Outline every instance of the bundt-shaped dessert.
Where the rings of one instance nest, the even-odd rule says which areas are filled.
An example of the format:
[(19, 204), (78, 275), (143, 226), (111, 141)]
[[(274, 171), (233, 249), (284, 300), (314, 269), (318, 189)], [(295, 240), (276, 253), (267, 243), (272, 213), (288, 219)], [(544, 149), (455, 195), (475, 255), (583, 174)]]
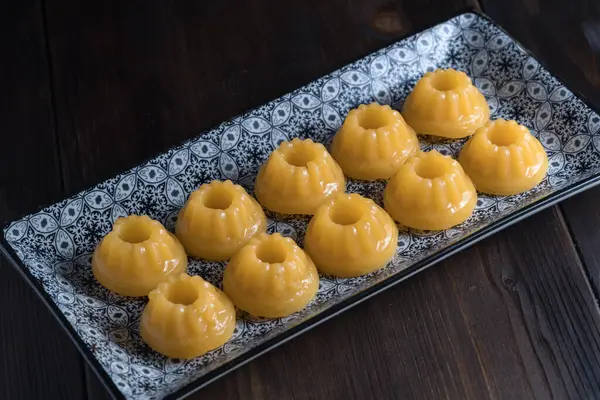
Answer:
[(398, 230), (395, 223), (388, 214), (371, 200), (363, 197), (358, 194), (340, 194), (321, 206), (312, 218), (308, 226), (305, 238), (305, 249), (315, 263), (319, 271), (327, 275), (339, 277), (353, 277), (369, 273), (385, 266), (395, 254), (398, 238)]
[(434, 150), (429, 152), (423, 152), (409, 159), (389, 182), (384, 191), (384, 207), (395, 220), (406, 226), (421, 230), (443, 230), (456, 225), (468, 219), (474, 210), (477, 200), (477, 194), (473, 184), (458, 162), (449, 156), (445, 156)]
[(291, 239), (276, 233), (272, 235), (262, 234), (254, 238), (231, 259), (224, 272), (223, 289), (237, 307), (255, 316), (274, 318), (286, 316), (303, 309), (314, 297), (319, 287), (319, 277), (315, 265), (308, 255)]
[(408, 124), (418, 133), (450, 138), (462, 138), (471, 135), (489, 119), (490, 113), (489, 107), (483, 94), (472, 84), (471, 80), (465, 73), (451, 69), (444, 70), (439, 69), (435, 71), (426, 73), (418, 82), (404, 103), (403, 114)]
[(168, 232), (160, 222), (151, 219), (147, 216), (132, 216), (116, 219), (112, 231), (105, 236), (95, 250), (92, 259), (92, 271), (96, 279), (106, 288), (120, 295), (129, 296), (145, 296), (169, 275), (177, 275), (186, 271), (188, 259), (184, 249), (175, 236)]
[(190, 256), (216, 261), (230, 259), (252, 236), (266, 231), (266, 217), (260, 205), (242, 187), (227, 181), (214, 181), (210, 183), (201, 185), (199, 189), (193, 192), (179, 214), (175, 228), (177, 236)]
[(269, 157), (260, 169), (256, 180), (255, 191), (258, 201), (266, 208), (272, 211), (285, 214), (311, 214), (330, 197), (345, 190), (345, 179), (341, 169), (322, 144), (316, 143), (309, 139), (303, 140), (296, 138), (290, 142), (284, 141)]
[(542, 181), (546, 175), (548, 167), (548, 160), (547, 155), (541, 144), (530, 132), (525, 126), (520, 125), (514, 121), (507, 121), (500, 119), (488, 123), (477, 130), (474, 136), (467, 141), (459, 156), (459, 161), (467, 174), (472, 180), (477, 190), (484, 193), (498, 195), (511, 195), (526, 191), (534, 187)]
[(393, 110), (387, 105), (372, 104), (362, 105), (349, 112), (342, 126), (334, 137), (331, 147), (331, 154), (339, 164), (346, 175), (354, 179), (367, 180), (388, 179), (395, 173), (408, 156), (415, 154), (419, 149), (419, 143), (415, 133), (412, 128), (408, 126), (398, 111)]
[(186, 274), (182, 274), (176, 277), (170, 277), (149, 294), (149, 301), (142, 314), (140, 322), (140, 332), (143, 340), (154, 350), (168, 357), (187, 359), (197, 357), (224, 344), (232, 336), (236, 323), (236, 313), (234, 305), (224, 293), (198, 276), (190, 276)]

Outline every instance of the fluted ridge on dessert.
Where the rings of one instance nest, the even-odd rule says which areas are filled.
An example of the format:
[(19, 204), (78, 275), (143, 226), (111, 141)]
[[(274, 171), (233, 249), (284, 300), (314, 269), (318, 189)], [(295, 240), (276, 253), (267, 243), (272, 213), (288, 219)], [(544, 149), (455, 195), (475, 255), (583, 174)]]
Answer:
[(477, 194), (471, 180), (465, 173), (460, 164), (449, 156), (445, 156), (433, 150), (429, 152), (422, 152), (408, 160), (388, 183), (384, 192), (384, 204), (385, 208), (395, 220), (406, 226), (422, 230), (443, 230), (459, 224), (469, 218), (475, 207), (477, 200)]
[(407, 157), (417, 152), (419, 148), (419, 142), (412, 128), (408, 126), (399, 112), (391, 109), (390, 105), (380, 105), (376, 103), (364, 104), (349, 112), (342, 126), (334, 137), (331, 147), (331, 154), (339, 164), (346, 175), (352, 178), (365, 180), (388, 179), (394, 174)]
[(182, 246), (174, 235), (167, 231), (161, 223), (146, 216), (131, 215), (116, 220), (110, 233), (105, 236), (95, 250), (92, 259), (92, 271), (97, 280), (106, 288), (118, 294), (128, 296), (145, 296), (170, 274), (178, 274), (186, 271), (187, 263), (187, 256)]
[(169, 357), (180, 358), (193, 358), (201, 355), (224, 344), (231, 336), (235, 328), (236, 316), (234, 305), (224, 293), (198, 276), (190, 276), (186, 274), (182, 274), (176, 277), (170, 277), (167, 281), (160, 284), (149, 295), (149, 301), (142, 314), (140, 322), (140, 329), (143, 340), (152, 348), (160, 353)]
[(270, 235), (262, 234), (254, 238), (231, 259), (225, 270), (223, 281), (224, 290), (238, 308), (246, 311), (255, 316), (275, 318), (285, 316), (303, 309), (312, 299), (315, 295), (319, 285), (318, 273), (312, 260), (291, 238), (283, 237), (278, 233)]
[(290, 142), (286, 141), (282, 142), (278, 148), (272, 152), (267, 161), (261, 166), (256, 180), (255, 191), (258, 201), (266, 208), (272, 211), (287, 214), (311, 214), (332, 195), (345, 190), (345, 178), (341, 169), (322, 144), (314, 142), (310, 139), (303, 140), (296, 138)]
[(385, 266), (394, 255), (397, 247), (398, 230), (394, 221), (385, 211), (371, 200), (354, 193), (352, 194), (340, 194), (319, 208), (309, 223), (305, 238), (305, 248), (319, 270), (326, 275), (341, 277), (353, 277), (369, 273)]
[(490, 113), (489, 107), (484, 96), (472, 83), (470, 78), (463, 72), (452, 69), (438, 70), (426, 73), (418, 82), (404, 103), (403, 112), (404, 118), (417, 133), (452, 138), (463, 138), (471, 135), (489, 119)]
[(529, 190), (541, 182), (547, 173), (548, 165), (548, 157), (540, 142), (531, 134), (528, 128), (515, 122), (498, 119), (488, 123), (476, 131), (475, 135), (465, 144), (459, 156), (459, 160), (465, 171), (470, 177), (478, 190), (484, 193), (500, 195), (510, 195), (519, 193)]
[(190, 256), (216, 261), (227, 260), (245, 244), (250, 238), (259, 233), (266, 231), (266, 217), (260, 205), (246, 192), (244, 188), (228, 181), (213, 181), (207, 184), (203, 184), (199, 189), (193, 192), (179, 214), (176, 225), (176, 234)]

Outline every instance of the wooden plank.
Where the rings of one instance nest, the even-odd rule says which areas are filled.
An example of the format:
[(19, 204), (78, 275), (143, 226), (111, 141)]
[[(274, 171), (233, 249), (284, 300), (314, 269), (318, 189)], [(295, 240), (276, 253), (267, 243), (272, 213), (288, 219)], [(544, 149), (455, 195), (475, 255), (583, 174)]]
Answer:
[(600, 206), (599, 202), (600, 194), (600, 188), (594, 188), (562, 203), (561, 208), (563, 211), (569, 228), (583, 260), (585, 264), (587, 274), (595, 291), (596, 299), (600, 294), (600, 255), (598, 252), (598, 246), (600, 242)]
[(553, 2), (532, 0), (509, 0), (505, 1), (481, 0), (484, 11), (506, 29), (527, 48), (531, 50), (555, 75), (566, 80), (570, 88), (582, 93), (594, 104), (600, 105), (600, 70), (597, 56), (591, 49), (600, 50), (600, 8), (594, 1), (586, 0), (558, 1)]
[(383, 293), (236, 371), (198, 393), (194, 398), (255, 399), (330, 398), (358, 399), (371, 398), (434, 399), (440, 398), (463, 399), (568, 399), (597, 398), (600, 391), (600, 320), (597, 308), (573, 246), (555, 208), (543, 212), (461, 253), (402, 284)]
[[(41, 206), (58, 200), (64, 196), (54, 136), (49, 79), (44, 36), (41, 2), (32, 0), (5, 3), (0, 16), (0, 45), (3, 60), (0, 64), (0, 127), (3, 143), (0, 149), (0, 221), (16, 218)], [(0, 382), (0, 399), (82, 398), (85, 393), (82, 370), (82, 361), (72, 343), (42, 303), (4, 258), (0, 258)]]
[[(66, 187), (75, 191), (108, 177), (224, 119), (269, 100), (383, 46), (446, 17), (467, 4), (460, 1), (395, 2), (297, 2), (289, 5), (267, 0), (221, 4), (143, 3), (104, 2), (82, 6), (79, 2), (48, 2), (48, 25), (53, 64), (60, 143)], [(393, 397), (420, 398), (523, 398), (574, 397), (594, 393), (599, 375), (592, 362), (598, 358), (598, 316), (593, 299), (566, 231), (554, 209), (519, 226), (370, 301), (243, 368), (199, 393), (198, 397), (254, 398)], [(103, 393), (94, 377), (89, 375), (90, 394)]]
[(405, 4), (379, 0), (370, 2), (322, 1), (295, 2), (289, 5), (275, 0), (214, 2), (183, 2), (167, 3), (158, 1), (132, 2), (105, 1), (92, 4), (72, 0), (68, 2), (48, 0), (48, 25), (53, 62), (60, 143), (67, 189), (75, 191), (120, 172), (159, 152), (248, 109), (264, 103), (392, 42), (409, 33), (417, 31), (454, 14), (456, 10), (473, 4), (474, 0), (434, 1)]
[[(563, 3), (522, 1), (513, 0), (503, 2), (483, 1), (484, 10), (500, 22), (539, 57), (548, 64), (553, 71), (565, 80), (569, 87), (581, 92), (596, 108), (600, 110), (600, 70), (599, 66), (600, 48), (600, 7), (587, 0), (574, 0), (569, 2), (569, 7), (565, 7)], [(596, 294), (600, 293), (600, 255), (597, 250), (600, 239), (600, 188), (595, 188), (562, 203), (561, 206), (576, 244), (579, 249)], [(506, 17), (508, 10), (513, 10), (510, 18)], [(529, 29), (528, 26), (535, 26), (537, 29)]]
[[(396, 4), (378, 0), (371, 2), (297, 2), (287, 5), (276, 1), (232, 2), (220, 4), (146, 2), (142, 3), (104, 2), (93, 4), (47, 1), (47, 16), (53, 66), (63, 171), (67, 190), (74, 192), (115, 174), (198, 132), (212, 127), (221, 121), (294, 89), (345, 64), (395, 41), (400, 37), (427, 27), (437, 21), (453, 15), (456, 10), (475, 6), (474, 1), (423, 2), (420, 6)], [(87, 372), (89, 391), (94, 398), (105, 394), (95, 375)], [(431, 8), (436, 3), (436, 13), (422, 12)]]

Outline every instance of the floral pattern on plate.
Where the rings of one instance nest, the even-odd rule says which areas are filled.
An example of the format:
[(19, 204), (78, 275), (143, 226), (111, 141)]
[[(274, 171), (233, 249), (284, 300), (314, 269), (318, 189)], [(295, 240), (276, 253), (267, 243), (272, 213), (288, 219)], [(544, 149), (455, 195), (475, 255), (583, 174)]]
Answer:
[[(177, 390), (302, 322), (403, 270), (468, 236), (472, 233), (566, 186), (598, 173), (600, 162), (600, 118), (500, 29), (483, 17), (468, 12), (381, 50), (278, 99), (225, 123), (135, 168), (74, 196), (10, 224), (4, 231), (5, 237), (23, 263), (75, 330), (125, 397), (139, 399), (160, 398)], [(116, 218), (130, 214), (147, 214), (173, 229), (177, 213), (189, 194), (201, 184), (216, 179), (230, 179), (252, 192), (258, 168), (281, 141), (296, 137), (309, 138), (327, 145), (351, 108), (374, 101), (399, 107), (419, 78), (428, 70), (450, 67), (467, 72), (489, 101), (493, 118), (514, 119), (528, 127), (541, 141), (549, 156), (549, 174), (542, 184), (527, 193), (508, 197), (480, 195), (474, 216), (459, 226), (442, 232), (423, 232), (401, 229), (397, 255), (388, 267), (367, 276), (349, 279), (322, 278), (316, 298), (305, 310), (289, 317), (273, 320), (255, 319), (241, 312), (233, 337), (227, 344), (199, 358), (185, 361), (166, 358), (150, 350), (139, 338), (139, 319), (146, 300), (124, 298), (109, 292), (95, 281), (91, 272), (91, 254)], [(269, 232), (279, 232), (302, 243), (308, 218), (269, 214)], [(192, 260), (188, 270), (219, 286), (225, 264)], [(421, 137), (421, 147), (456, 156), (464, 141)], [(384, 182), (365, 183), (349, 180), (347, 189), (371, 198), (381, 204)]]

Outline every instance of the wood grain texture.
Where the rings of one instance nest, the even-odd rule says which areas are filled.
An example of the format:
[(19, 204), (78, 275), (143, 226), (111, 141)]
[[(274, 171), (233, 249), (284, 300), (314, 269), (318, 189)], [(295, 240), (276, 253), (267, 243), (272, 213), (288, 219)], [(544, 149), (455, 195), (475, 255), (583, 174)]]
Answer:
[(571, 89), (581, 92), (594, 104), (600, 105), (600, 65), (598, 57), (600, 49), (600, 4), (593, 0), (550, 1), (534, 0), (481, 0), (483, 10), (508, 31), (527, 48), (531, 50), (554, 74), (568, 82)]
[[(69, 194), (109, 177), (221, 121), (274, 98), (373, 51), (456, 13), (474, 1), (308, 1), (286, 4), (273, 0), (214, 2), (109, 1), (92, 3), (46, 0), (46, 18), (58, 144), (55, 148), (48, 105), (33, 111), (48, 117), (46, 129), (43, 121), (28, 120), (37, 145), (36, 166), (46, 166), (42, 173), (35, 170), (18, 174), (40, 183), (51, 200), (52, 180), (62, 178)], [(597, 398), (600, 393), (600, 314), (558, 209), (539, 214), (376, 297), (232, 373), (191, 397), (195, 398), (262, 399), (443, 398), (462, 399)], [(62, 378), (62, 374), (79, 375), (68, 368), (48, 375), (18, 370), (31, 387), (9, 391), (13, 396), (58, 393), (60, 397), (81, 397), (80, 389), (72, 389)], [(54, 324), (46, 311), (33, 305), (41, 315), (38, 327), (21, 316), (9, 316), (32, 335)], [(89, 398), (106, 399), (104, 390), (93, 374), (86, 373)], [(32, 350), (20, 348), (21, 338), (11, 338), (0, 346), (19, 348), (13, 357), (27, 357)], [(75, 347), (55, 343), (53, 352), (71, 355)], [(48, 369), (52, 355), (43, 354), (34, 361)], [(60, 153), (61, 175), (57, 158), (49, 159), (47, 150), (54, 148)], [(24, 146), (29, 137), (16, 134), (16, 148)], [(533, 12), (517, 20), (522, 24), (539, 18)], [(493, 18), (510, 20), (513, 11), (502, 11)], [(47, 59), (35, 63), (43, 75)], [(2, 317), (0, 335), (8, 326)], [(12, 371), (2, 375), (14, 380)], [(589, 67), (577, 66), (591, 75)]]
[[(5, 221), (64, 197), (54, 136), (50, 89), (44, 38), (42, 11), (38, 0), (5, 3), (0, 14), (0, 48), (3, 52), (0, 67), (0, 128), (3, 142), (0, 148), (0, 221)], [(3, 257), (0, 261), (0, 399), (80, 398), (85, 395), (81, 360), (76, 349), (43, 304)]]
[(600, 254), (598, 250), (600, 242), (600, 188), (594, 188), (562, 203), (561, 207), (567, 220), (567, 224), (571, 232), (586, 267), (586, 271), (593, 286), (597, 299), (600, 293)]
[(201, 391), (192, 398), (261, 399), (361, 399), (366, 398), (397, 399), (569, 399), (593, 399), (600, 391), (600, 320), (597, 308), (572, 245), (555, 208), (541, 213), (461, 253), (402, 284), (383, 293), (234, 372)]
[(67, 189), (76, 191), (131, 167), (165, 149), (244, 111), (273, 99), (409, 34), (453, 15), (473, 1), (426, 1), (419, 4), (383, 1), (307, 1), (283, 3), (278, 0), (213, 2), (105, 1), (91, 4), (73, 0), (61, 1), (48, 0), (47, 10), (49, 39), (56, 92), (59, 140)]
[[(157, 1), (107, 2), (88, 3), (48, 0), (46, 10), (48, 38), (55, 91), (59, 151), (62, 159), (62, 173), (67, 192), (76, 192), (131, 167), (165, 149), (244, 111), (277, 97), (405, 36), (452, 16), (459, 10), (478, 6), (474, 0), (408, 2), (372, 1), (309, 1), (286, 4), (275, 0), (220, 2), (188, 2), (166, 3)], [(86, 375), (90, 396), (103, 399), (106, 395), (98, 379), (88, 368)]]
[[(483, 5), (486, 12), (505, 25), (507, 29), (528, 47), (572, 88), (578, 90), (596, 109), (600, 109), (600, 5), (593, 1), (581, 0), (570, 1), (567, 8), (564, 3), (513, 0), (500, 2), (494, 1), (484, 1)], [(561, 206), (576, 244), (579, 249), (597, 297), (600, 292), (600, 254), (597, 249), (600, 239), (600, 188), (594, 188), (562, 203)], [(524, 18), (536, 26), (535, 30), (524, 25)], [(515, 17), (506, 17), (509, 10), (513, 10)]]

